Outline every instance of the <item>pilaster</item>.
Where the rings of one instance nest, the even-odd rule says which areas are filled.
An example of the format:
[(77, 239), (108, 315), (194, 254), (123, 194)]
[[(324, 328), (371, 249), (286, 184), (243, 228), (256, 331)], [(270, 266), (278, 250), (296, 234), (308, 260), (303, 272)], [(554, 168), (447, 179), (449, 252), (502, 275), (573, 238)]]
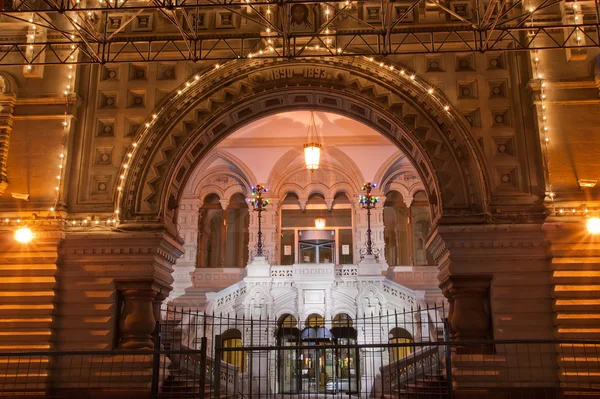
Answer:
[(169, 295), (169, 300), (175, 299), (184, 294), (186, 289), (192, 286), (192, 280), (191, 275), (194, 271), (197, 265), (198, 239), (198, 219), (201, 200), (196, 198), (191, 199), (184, 199), (181, 204), (178, 215), (179, 234), (183, 241), (184, 254), (178, 259), (173, 267), (173, 288)]
[[(153, 231), (135, 232), (99, 231), (97, 232), (68, 232), (61, 250), (61, 268), (58, 273), (57, 330), (56, 346), (58, 350), (109, 349), (119, 347), (122, 337), (115, 336), (115, 326), (124, 323), (116, 317), (125, 310), (130, 313), (143, 310), (143, 316), (134, 316), (149, 319), (154, 323), (152, 308), (156, 295), (169, 293), (173, 282), (172, 272), (175, 261), (184, 252), (181, 244), (163, 231)], [(132, 288), (137, 283), (147, 286), (141, 293), (142, 287)]]
[(12, 129), (14, 107), (16, 100), (15, 96), (0, 93), (0, 170), (0, 196), (4, 191), (8, 185), (7, 166), (7, 162), (8, 158), (10, 137)]
[[(453, 339), (460, 340), (552, 339), (552, 311), (548, 245), (544, 237), (541, 224), (479, 225), (438, 225), (430, 236), (428, 246), (438, 263), (440, 286), (450, 303), (449, 318)], [(513, 369), (517, 370), (520, 364), (528, 364), (538, 386), (552, 387), (557, 384), (556, 366), (553, 362), (554, 350), (551, 346), (521, 345), (517, 353), (514, 346), (499, 344), (459, 345), (453, 357), (454, 383), (457, 391), (478, 385), (477, 370), (486, 369), (498, 376), (495, 384), (506, 387), (515, 384), (523, 386), (517, 375), (505, 371)], [(527, 351), (543, 352), (550, 364), (529, 364)]]

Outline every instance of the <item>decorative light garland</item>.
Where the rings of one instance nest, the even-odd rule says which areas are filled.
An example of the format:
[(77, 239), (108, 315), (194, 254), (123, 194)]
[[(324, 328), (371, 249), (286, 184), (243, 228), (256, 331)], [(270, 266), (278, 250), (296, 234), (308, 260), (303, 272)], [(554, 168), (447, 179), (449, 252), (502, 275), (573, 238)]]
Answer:
[[(600, 215), (600, 209), (589, 209), (584, 203), (577, 208), (564, 207), (557, 210), (555, 202), (556, 195), (554, 191), (551, 179), (550, 160), (549, 152), (550, 140), (548, 122), (548, 115), (546, 102), (547, 98), (547, 84), (539, 68), (541, 51), (537, 49), (533, 51), (532, 65), (533, 63), (533, 78), (539, 80), (540, 91), (538, 119), (539, 133), (542, 140), (544, 169), (546, 177), (547, 188), (546, 195), (550, 198), (553, 216), (573, 216), (587, 218), (586, 226), (589, 233), (596, 234), (600, 234), (600, 219), (596, 216), (591, 215)], [(575, 26), (575, 40), (577, 45), (582, 45), (582, 37), (580, 34), (581, 30), (577, 25), (583, 22), (583, 16), (576, 0), (572, 2), (573, 18), (573, 23)], [(529, 11), (532, 15), (531, 20), (533, 24), (533, 14), (536, 9), (530, 6)]]
[[(142, 142), (145, 136), (153, 125), (156, 122), (163, 111), (162, 110), (158, 110), (150, 116), (144, 124), (144, 128), (138, 134), (132, 143), (127, 147), (119, 169), (117, 190), (116, 207), (111, 218), (107, 219), (106, 224), (109, 225), (117, 226), (120, 221), (120, 211), (119, 207), (122, 199), (124, 187), (123, 185), (127, 177), (127, 174), (130, 169), (130, 163), (139, 147), (138, 143)], [(177, 96), (181, 96), (202, 78), (200, 74), (196, 74), (187, 80), (177, 92)], [(222, 66), (219, 64), (215, 64), (212, 68), (205, 72), (205, 74), (214, 69), (218, 69)]]

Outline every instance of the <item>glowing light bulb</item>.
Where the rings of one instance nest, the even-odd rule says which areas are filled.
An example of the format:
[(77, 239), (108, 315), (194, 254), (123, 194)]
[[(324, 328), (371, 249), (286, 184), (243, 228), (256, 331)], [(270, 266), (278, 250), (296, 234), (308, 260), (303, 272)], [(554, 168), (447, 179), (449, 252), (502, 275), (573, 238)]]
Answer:
[(31, 242), (34, 237), (34, 235), (30, 228), (24, 227), (20, 227), (22, 228), (17, 229), (14, 234), (14, 239), (18, 242), (24, 244)]
[(450, 107), (447, 105), (445, 106), (444, 107), (443, 109), (446, 111), (449, 111)]
[(428, 91), (429, 94), (432, 94), (434, 92), (433, 88), (429, 88)]
[(587, 230), (590, 234), (597, 235), (595, 234), (600, 234), (600, 218), (596, 217), (592, 217), (587, 220), (586, 225)]

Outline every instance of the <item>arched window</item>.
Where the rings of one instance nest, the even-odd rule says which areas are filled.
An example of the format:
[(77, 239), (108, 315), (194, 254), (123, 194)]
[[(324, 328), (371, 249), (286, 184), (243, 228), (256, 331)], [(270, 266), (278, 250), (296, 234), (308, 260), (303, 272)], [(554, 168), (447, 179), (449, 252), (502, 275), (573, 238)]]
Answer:
[(226, 209), (222, 208), (219, 197), (215, 194), (209, 194), (205, 199), (199, 212), (198, 239), (198, 267), (245, 267), (248, 260), (249, 222), (249, 210), (243, 194), (237, 193), (230, 198)]
[(221, 260), (222, 246), (223, 214), (222, 208), (219, 202), (219, 197), (215, 194), (208, 194), (205, 198), (199, 212), (198, 241), (198, 267), (222, 267), (225, 259)]
[(426, 195), (424, 191), (420, 191), (415, 193), (413, 202), (410, 209), (410, 214), (412, 225), (412, 233), (414, 245), (414, 265), (435, 265), (435, 262), (433, 258), (426, 249), (426, 244), (429, 232), (431, 228), (431, 220), (429, 204)]
[(386, 196), (383, 212), (384, 224), (385, 254), (386, 260), (390, 266), (405, 265), (435, 265), (434, 261), (431, 255), (426, 251), (426, 244), (431, 225), (430, 210), (426, 195), (423, 191), (416, 192), (412, 202), (408, 208), (402, 196), (398, 191), (390, 191)]
[[(222, 347), (225, 348), (238, 348), (242, 346), (242, 336), (240, 331), (236, 329), (230, 329), (225, 332), (221, 335)], [(242, 371), (245, 371), (245, 365), (246, 361), (243, 351), (223, 351), (221, 357), (222, 361), (233, 365), (239, 367)]]
[[(411, 344), (414, 342), (411, 334), (406, 330), (402, 328), (396, 327), (391, 330), (389, 334), (389, 344)], [(390, 353), (392, 362), (403, 358), (412, 353), (414, 349), (412, 345), (404, 346), (390, 347)]]
[(235, 193), (230, 200), (226, 211), (227, 226), (226, 226), (225, 265), (227, 267), (245, 267), (247, 263), (248, 259), (249, 227), (249, 211), (245, 196), (240, 193)]
[(324, 327), (325, 323), (324, 324), (324, 319), (321, 315), (317, 314), (312, 314), (307, 317), (305, 324), (305, 327), (311, 327), (313, 328)]
[(409, 228), (408, 224), (409, 210), (406, 206), (404, 199), (400, 193), (396, 191), (391, 191), (386, 194), (386, 199), (383, 210), (385, 250), (385, 258), (390, 266), (407, 265), (411, 265), (411, 261), (409, 239)]

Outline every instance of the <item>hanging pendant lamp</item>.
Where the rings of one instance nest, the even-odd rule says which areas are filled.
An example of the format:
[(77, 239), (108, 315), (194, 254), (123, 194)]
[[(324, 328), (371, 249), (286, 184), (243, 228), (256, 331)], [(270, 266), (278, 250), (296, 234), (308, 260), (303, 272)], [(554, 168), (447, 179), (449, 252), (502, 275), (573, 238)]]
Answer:
[(304, 152), (305, 158), (306, 168), (310, 170), (315, 170), (319, 168), (321, 148), (322, 146), (320, 142), (318, 133), (314, 118), (314, 114), (312, 110), (309, 124), (308, 129), (307, 138), (307, 142), (304, 146)]

